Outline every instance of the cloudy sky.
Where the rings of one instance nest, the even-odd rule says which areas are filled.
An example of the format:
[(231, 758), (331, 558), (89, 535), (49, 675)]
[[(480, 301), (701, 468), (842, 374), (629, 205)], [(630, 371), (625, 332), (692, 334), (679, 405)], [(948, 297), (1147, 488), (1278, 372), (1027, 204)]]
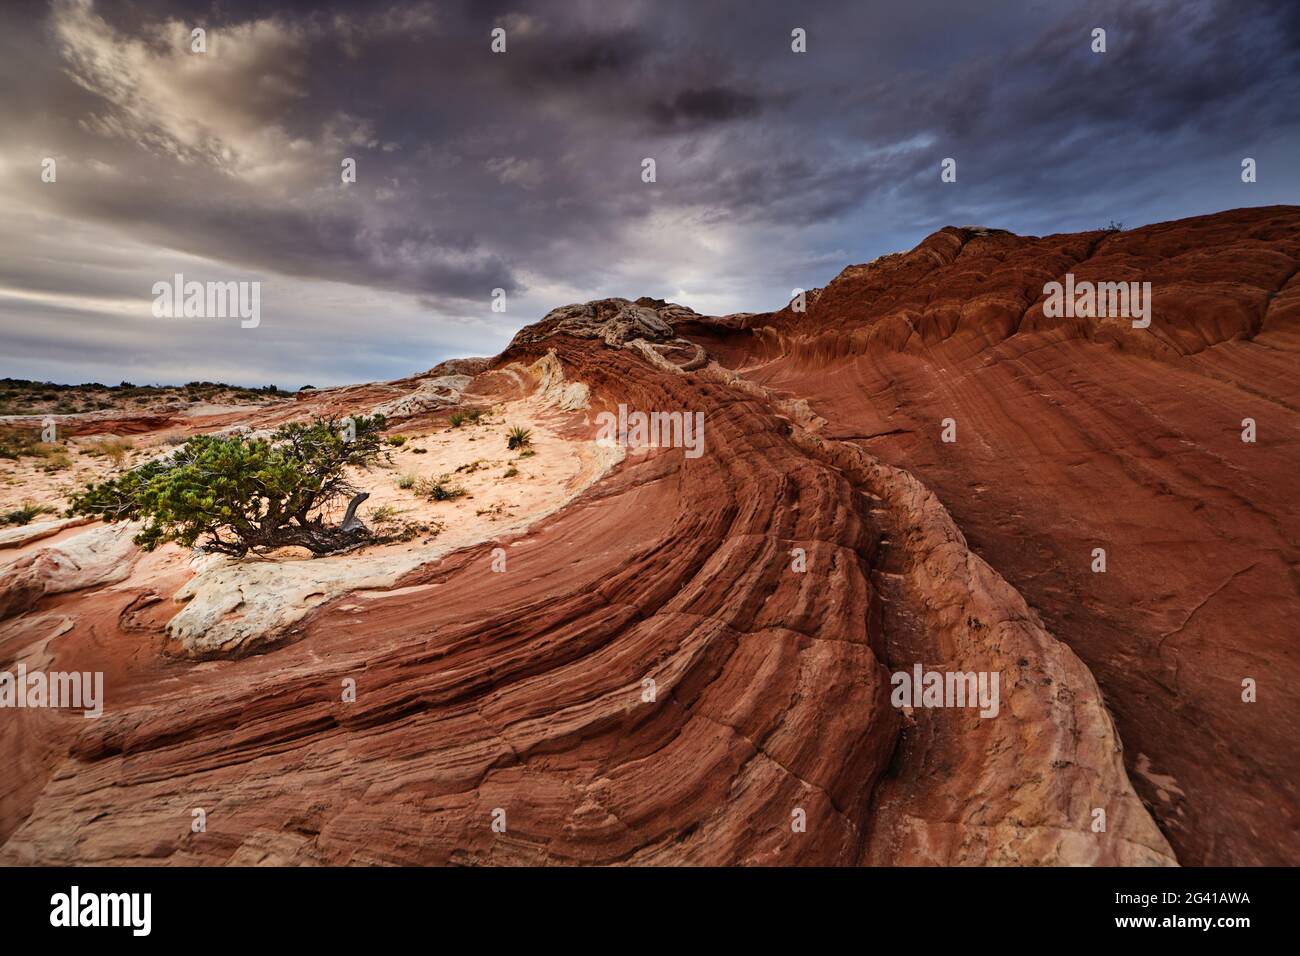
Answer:
[[(561, 304), (609, 295), (666, 297), (708, 313), (776, 309), (799, 287), (823, 285), (845, 265), (909, 247), (942, 225), (982, 224), (1034, 235), (1094, 228), (1116, 219), (1130, 226), (1242, 206), (1300, 201), (1300, 3), (1278, 2), (1028, 2), (905, 0), (893, 2), (529, 2), (291, 3), (7, 0), (0, 20), (0, 375), (67, 382), (182, 382), (200, 378), (290, 388), (399, 377), (453, 356), (497, 353), (517, 329)], [(237, 319), (154, 317), (152, 286), (178, 272), (188, 280), (261, 282), (261, 325), (244, 330)], [(1258, 183), (1240, 182), (1244, 156), (1258, 160)], [(939, 181), (944, 157), (957, 159), (957, 183)], [(655, 158), (657, 183), (642, 183), (643, 158)], [(1107, 53), (1092, 53), (1092, 30), (1105, 28)], [(191, 52), (193, 28), (205, 28), (207, 52)], [(793, 28), (806, 30), (807, 53), (791, 51)], [(506, 29), (506, 52), (491, 52), (493, 28)], [(357, 182), (342, 182), (341, 162), (356, 159)], [(493, 288), (506, 290), (506, 312), (491, 311)], [(55, 160), (56, 181), (41, 181), (44, 159)]]

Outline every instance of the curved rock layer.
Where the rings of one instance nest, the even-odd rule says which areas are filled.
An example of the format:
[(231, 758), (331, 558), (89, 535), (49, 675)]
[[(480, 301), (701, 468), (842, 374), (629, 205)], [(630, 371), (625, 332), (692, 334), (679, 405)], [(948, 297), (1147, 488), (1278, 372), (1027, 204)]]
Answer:
[[(713, 350), (774, 393), (806, 401), (825, 438), (850, 442), (911, 473), (939, 496), (980, 555), (1005, 576), (1093, 672), (1117, 721), (1133, 783), (1185, 864), (1294, 864), (1300, 860), (1300, 707), (1296, 617), (1300, 596), (1300, 209), (1267, 206), (1122, 232), (1028, 238), (973, 229), (943, 229), (909, 253), (850, 268), (809, 301), (806, 315), (787, 310), (747, 320), (747, 332), (708, 332)], [(1154, 301), (1150, 329), (1134, 329), (1128, 320), (1045, 319), (1043, 286), (1071, 272), (1080, 281), (1150, 281)], [(954, 419), (957, 441), (942, 442), (943, 419)], [(1256, 442), (1242, 442), (1244, 418), (1256, 422)], [(1106, 573), (1093, 572), (1095, 548), (1106, 550)], [(1243, 680), (1256, 682), (1257, 702), (1243, 702)]]
[[(705, 413), (705, 450), (638, 449), (565, 509), (512, 536), (448, 554), (383, 587), (327, 600), (264, 654), (197, 664), (162, 654), (168, 601), (185, 579), (146, 556), (124, 582), (41, 596), (31, 610), (0, 624), (0, 662), (39, 654), (49, 669), (104, 670), (109, 700), (100, 720), (34, 710), (0, 722), (0, 755), (23, 773), (0, 785), (0, 863), (1163, 864), (1295, 861), (1293, 651), (1278, 628), (1295, 601), (1294, 420), (1295, 276), (1300, 212), (1273, 208), (1119, 234), (1027, 239), (980, 230), (942, 230), (911, 253), (848, 270), (799, 312), (710, 320), (657, 300), (611, 300), (553, 314), (495, 359), (434, 398), (552, 389), (574, 435), (596, 438), (597, 412), (630, 409)], [(1183, 316), (1159, 283), (1150, 341), (1118, 328), (1040, 322), (1031, 293), (1063, 269), (1083, 270), (1117, 244), (1136, 276), (1208, 275)], [(891, 674), (913, 668), (998, 674), (999, 712), (892, 706)], [(1256, 411), (1261, 440), (1237, 449), (1230, 423)], [(379, 387), (356, 388), (357, 411), (389, 399)], [(1240, 675), (1258, 679), (1259, 703), (1241, 703)], [(1108, 549), (1107, 573), (1088, 571), (1094, 544)], [(939, 419), (956, 419), (958, 442), (940, 442)], [(397, 414), (436, 415), (439, 408), (398, 402)], [(347, 389), (314, 400), (345, 409)], [(528, 383), (515, 368), (542, 368), (545, 381)]]

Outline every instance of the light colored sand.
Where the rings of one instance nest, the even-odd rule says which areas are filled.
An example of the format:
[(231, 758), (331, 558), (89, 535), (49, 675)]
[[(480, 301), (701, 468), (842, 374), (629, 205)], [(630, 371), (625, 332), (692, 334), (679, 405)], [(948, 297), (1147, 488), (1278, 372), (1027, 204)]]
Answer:
[[(411, 437), (401, 448), (390, 448), (392, 467), (375, 467), (351, 475), (355, 486), (372, 494), (359, 513), (364, 522), (378, 507), (394, 507), (406, 521), (443, 521), (445, 540), (473, 542), (497, 532), (493, 525), (508, 524), (548, 513), (591, 481), (592, 472), (606, 470), (609, 450), (597, 448), (592, 442), (578, 442), (560, 437), (554, 428), (564, 417), (545, 411), (530, 399), (499, 406), (483, 423)], [(433, 480), (446, 476), (446, 487), (465, 489), (465, 497), (436, 503), (397, 485), (402, 476)], [(507, 431), (516, 424), (531, 430), (531, 457), (507, 449)], [(512, 467), (518, 474), (506, 477)]]

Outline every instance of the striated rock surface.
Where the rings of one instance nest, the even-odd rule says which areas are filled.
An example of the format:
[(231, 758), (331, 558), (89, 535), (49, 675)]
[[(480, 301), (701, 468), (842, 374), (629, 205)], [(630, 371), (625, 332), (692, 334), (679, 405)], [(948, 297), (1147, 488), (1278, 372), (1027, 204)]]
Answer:
[[(773, 864), (1142, 865), (1297, 862), (1295, 652), (1297, 514), (1300, 209), (1269, 207), (1115, 233), (1029, 238), (989, 229), (943, 228), (912, 251), (849, 268), (795, 311), (710, 318), (656, 300), (609, 300), (556, 310), (481, 368), (441, 368), (402, 382), (324, 391), (295, 405), (345, 413), (433, 390), (426, 380), (467, 375), (453, 400), (475, 405), (533, 395), (572, 439), (595, 439), (597, 414), (618, 409), (705, 414), (705, 453), (639, 446), (557, 512), (366, 575), (307, 582), (264, 582), (255, 601), (233, 598), (259, 570), (214, 565), (208, 580), (152, 554), (117, 584), (46, 596), (0, 626), (3, 655), (107, 672), (107, 705), (100, 720), (43, 713), (0, 725), (0, 757), (26, 773), (0, 786), (0, 862), (212, 864)], [(1080, 278), (1152, 281), (1154, 321), (1144, 330), (1114, 319), (1050, 320), (1042, 314), (1043, 285), (1071, 270)], [(998, 675), (1001, 696), (996, 717), (963, 707), (895, 707), (891, 677), (914, 667)], [(195, 594), (193, 633), (215, 635), (215, 660), (198, 663), (165, 655), (176, 592)], [(228, 659), (221, 634), (292, 605), (294, 640), (247, 645), (263, 652)], [(407, 424), (444, 427), (445, 407), (411, 408)], [(267, 428), (288, 412), (280, 408), (244, 415), (248, 427)], [(1258, 420), (1258, 442), (1240, 442), (1241, 418)], [(1242, 702), (1244, 677), (1258, 681), (1258, 702)], [(1106, 572), (1091, 571), (1095, 547), (1106, 549)], [(192, 810), (202, 808), (207, 832), (191, 833)], [(942, 441), (943, 419), (953, 419), (956, 442)]]
[(370, 414), (381, 414), (390, 419), (407, 419), (423, 413), (458, 405), (461, 394), (472, 380), (472, 376), (464, 374), (450, 374), (423, 379), (414, 390), (395, 399), (378, 404), (370, 410)]
[(59, 518), (32, 522), (28, 524), (9, 527), (0, 532), (0, 549), (17, 548), (38, 540), (56, 535), (68, 528), (75, 527), (91, 523), (92, 519), (81, 517), (74, 518)]
[[(139, 529), (134, 523), (124, 523), (113, 526), (98, 526), (55, 544), (43, 547), (31, 554), (22, 555), (0, 565), (0, 620), (25, 611), (46, 595), (54, 595), (118, 582), (129, 576), (138, 551), (131, 539)], [(50, 522), (57, 525), (55, 532), (84, 522)], [(43, 535), (34, 534), (26, 540), (39, 540)]]
[[(1093, 673), (1117, 724), (1132, 781), (1185, 864), (1294, 864), (1300, 860), (1300, 758), (1292, 742), (1300, 725), (1295, 611), (1300, 605), (1300, 509), (1295, 491), (1300, 458), (1300, 212), (1296, 206), (1238, 210), (1132, 230), (1036, 238), (949, 228), (939, 231), (910, 252), (844, 270), (800, 315), (788, 309), (752, 319), (741, 333), (709, 333), (708, 345), (755, 383), (807, 402), (824, 438), (851, 442), (915, 476), (942, 500), (978, 555), (999, 571)], [(1043, 316), (1044, 285), (1070, 272), (1078, 282), (1150, 281), (1153, 301), (1151, 327), (1136, 330), (1128, 319), (1053, 319)], [(1242, 442), (1245, 418), (1257, 423), (1257, 442)], [(1258, 685), (1258, 702), (1243, 702), (1243, 680)], [(942, 442), (943, 421), (955, 422), (956, 442)], [(1093, 572), (1096, 548), (1105, 549), (1106, 572)]]

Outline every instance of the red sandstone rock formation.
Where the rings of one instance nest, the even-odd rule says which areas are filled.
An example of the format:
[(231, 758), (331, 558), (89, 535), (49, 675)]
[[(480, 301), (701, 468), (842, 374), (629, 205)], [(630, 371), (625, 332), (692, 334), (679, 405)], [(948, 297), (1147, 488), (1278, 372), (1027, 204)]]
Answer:
[[(1030, 238), (970, 229), (942, 229), (908, 253), (847, 269), (809, 302), (806, 315), (787, 310), (747, 320), (748, 331), (705, 343), (751, 379), (780, 394), (803, 399), (822, 420), (819, 435), (852, 443), (913, 475), (940, 498), (978, 553), (1003, 575), (1093, 672), (1117, 723), (1132, 781), (1184, 864), (1294, 864), (1300, 860), (1300, 758), (1293, 742), (1300, 727), (1300, 659), (1296, 647), (1300, 554), (1300, 278), (1300, 211), (1291, 206), (1239, 210), (1133, 230)], [(1127, 320), (1049, 320), (1042, 315), (1043, 286), (1068, 272), (1081, 281), (1150, 280), (1154, 302), (1151, 328), (1137, 331)], [(1259, 682), (1259, 702), (1242, 703), (1244, 678)], [(1092, 573), (1092, 550), (1106, 549), (1107, 573)], [(941, 421), (957, 422), (957, 442), (940, 441)], [(1240, 440), (1246, 417), (1259, 426), (1256, 444)]]
[[(601, 410), (704, 411), (706, 452), (695, 459), (674, 447), (633, 454), (566, 508), (514, 536), (458, 551), (407, 573), (391, 587), (330, 599), (255, 655), (200, 664), (165, 654), (166, 627), (189, 572), (149, 555), (120, 582), (33, 591), (35, 605), (0, 624), (0, 670), (20, 660), (57, 670), (104, 670), (109, 699), (100, 720), (47, 711), (0, 712), (0, 759), (21, 771), (0, 781), (0, 863), (1158, 864), (1298, 862), (1294, 616), (1300, 523), (1294, 499), (1300, 454), (1300, 209), (1250, 209), (1119, 233), (1027, 238), (982, 229), (942, 229), (909, 253), (850, 268), (796, 311), (711, 320), (665, 302), (609, 300), (551, 314), (492, 361), (398, 383), (323, 391), (240, 421), (259, 428), (309, 408), (358, 413), (385, 402), (411, 423), (439, 421), (446, 398), (547, 389), (573, 435), (592, 437)], [(1155, 308), (1150, 329), (1115, 320), (1045, 318), (1042, 287), (1069, 271), (1079, 279), (1152, 281)], [(890, 674), (914, 666), (1000, 675), (1000, 713), (892, 706)], [(1245, 417), (1258, 421), (1258, 442), (1239, 440)], [(1242, 679), (1258, 681), (1258, 703), (1242, 702)], [(1093, 548), (1107, 550), (1106, 573), (1092, 573)], [(495, 547), (509, 555), (505, 574), (491, 571)], [(940, 441), (944, 418), (954, 419), (957, 442)], [(356, 702), (340, 700), (344, 680), (356, 681)], [(195, 809), (206, 811), (206, 831), (191, 832)]]

